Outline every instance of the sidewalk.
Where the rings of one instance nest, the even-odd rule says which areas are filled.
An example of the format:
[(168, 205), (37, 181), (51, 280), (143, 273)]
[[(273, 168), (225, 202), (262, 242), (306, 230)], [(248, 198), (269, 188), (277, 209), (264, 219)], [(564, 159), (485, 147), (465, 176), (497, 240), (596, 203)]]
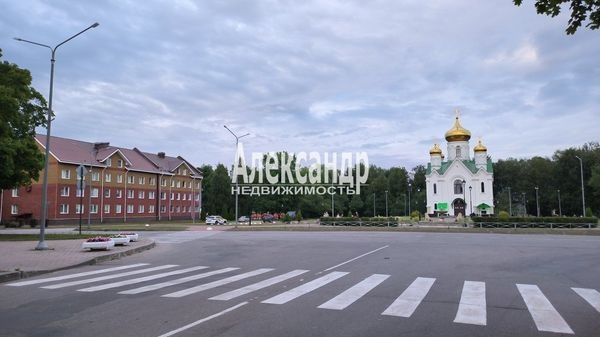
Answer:
[[(84, 250), (81, 247), (83, 240), (45, 240), (49, 250), (34, 250), (38, 243), (37, 241), (0, 241), (0, 283), (33, 276), (58, 270), (70, 268), (82, 265), (94, 264), (104, 261), (115, 259), (155, 247), (154, 240), (144, 239), (142, 236), (139, 241), (122, 246), (117, 246), (107, 251), (100, 250), (96, 251)], [(35, 233), (28, 229), (10, 230), (10, 233)], [(72, 232), (72, 229), (62, 229), (58, 228), (45, 233), (53, 233), (62, 231)], [(8, 230), (2, 232), (8, 234)]]

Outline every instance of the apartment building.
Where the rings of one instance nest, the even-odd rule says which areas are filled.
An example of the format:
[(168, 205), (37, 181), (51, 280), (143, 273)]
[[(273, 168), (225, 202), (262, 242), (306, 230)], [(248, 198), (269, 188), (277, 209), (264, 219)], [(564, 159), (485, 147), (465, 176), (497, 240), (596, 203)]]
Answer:
[[(48, 172), (48, 224), (96, 223), (115, 222), (129, 222), (198, 219), (201, 207), (202, 173), (181, 156), (171, 157), (162, 152), (154, 154), (142, 151), (136, 148), (131, 149), (113, 146), (106, 142), (93, 143), (58, 137), (50, 137), (50, 156)], [(0, 200), (0, 222), (9, 221), (19, 218), (29, 217), (40, 220), (43, 171), (39, 181), (34, 181), (31, 186), (1, 191)], [(45, 135), (37, 134), (36, 139), (41, 151), (45, 151)], [(84, 173), (82, 183), (78, 183), (80, 170)]]

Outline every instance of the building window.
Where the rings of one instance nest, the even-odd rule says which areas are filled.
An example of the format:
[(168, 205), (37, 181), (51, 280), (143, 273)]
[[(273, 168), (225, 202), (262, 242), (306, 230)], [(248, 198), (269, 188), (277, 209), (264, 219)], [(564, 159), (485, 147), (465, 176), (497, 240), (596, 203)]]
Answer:
[(133, 199), (134, 197), (134, 190), (128, 190), (127, 193), (127, 198), (129, 199)]
[(91, 197), (96, 198), (99, 196), (99, 189), (97, 188), (92, 188), (91, 191)]
[(105, 176), (105, 182), (111, 182), (112, 176), (110, 173), (106, 173)]
[(436, 194), (437, 194), (437, 186), (435, 182), (433, 185), (433, 193)]
[(62, 169), (61, 172), (61, 178), (64, 179), (70, 179), (70, 170), (66, 169)]
[(171, 186), (169, 187), (173, 187), (171, 188), (175, 187), (175, 180), (171, 179)]
[(11, 205), (11, 213), (12, 215), (16, 215), (20, 212), (19, 211), (18, 205)]
[(109, 204), (105, 204), (104, 207), (104, 212), (105, 214), (110, 213), (110, 206)]
[(149, 205), (148, 212), (149, 213), (155, 213), (155, 206), (153, 205)]
[(127, 179), (127, 183), (130, 184), (134, 184), (135, 178), (133, 175), (129, 175)]
[(112, 164), (112, 160), (113, 159), (109, 158), (107, 159), (106, 159), (105, 163), (109, 168)]
[(176, 206), (176, 213), (180, 213), (180, 206)]
[(75, 207), (76, 207), (75, 214), (82, 214), (82, 209), (83, 209), (81, 204), (76, 204)]
[(122, 174), (118, 174), (117, 177), (117, 183), (123, 183), (123, 176)]
[(160, 196), (161, 200), (166, 200), (166, 193), (164, 192), (160, 192)]
[(116, 191), (116, 198), (122, 198), (122, 190), (118, 189)]
[(456, 158), (461, 159), (462, 157), (461, 151), (461, 147), (459, 146), (457, 146), (456, 149)]
[(145, 207), (144, 209), (144, 205), (139, 205), (138, 208), (138, 213), (140, 214), (144, 213)]
[(153, 186), (156, 185), (156, 179), (155, 177), (151, 177), (150, 179), (149, 177), (149, 184)]
[(167, 185), (167, 180), (166, 178), (162, 178), (161, 181), (161, 186), (166, 187)]
[(188, 200), (186, 199), (187, 197), (187, 196), (184, 192), (182, 199), (182, 200), (186, 201), (185, 200)]
[(61, 204), (59, 207), (59, 213), (62, 214), (68, 214), (69, 212), (69, 205), (67, 204)]
[(454, 185), (454, 194), (463, 194), (463, 181), (461, 180), (455, 180)]
[(61, 186), (60, 192), (60, 196), (64, 197), (68, 197), (70, 193), (70, 187), (66, 186), (62, 187)]
[(118, 204), (116, 205), (115, 206), (115, 213), (117, 214), (121, 214), (122, 212), (122, 205)]
[(145, 191), (139, 191), (138, 194), (138, 199), (144, 199), (145, 197)]
[(484, 182), (481, 182), (481, 193), (485, 193), (485, 186)]
[(76, 197), (85, 197), (85, 190), (83, 189), (77, 189), (76, 192)]
[(152, 200), (155, 199), (155, 192), (153, 191), (149, 191), (148, 196), (148, 198)]
[(12, 197), (18, 197), (18, 188), (14, 188), (13, 190), (12, 188)]
[(177, 193), (177, 197), (176, 200), (180, 200), (181, 198), (181, 194), (179, 193)]
[(98, 172), (92, 172), (92, 181), (100, 181), (100, 173)]
[(160, 212), (162, 213), (166, 213), (166, 207), (165, 205), (161, 205), (160, 208)]
[(145, 177), (141, 176), (143, 177), (139, 177), (138, 180), (138, 184), (142, 185), (145, 184)]
[(175, 193), (171, 193), (171, 198), (169, 199), (174, 200), (175, 200)]
[(127, 212), (128, 214), (132, 214), (134, 211), (134, 206), (130, 204), (131, 205), (127, 205)]
[(122, 168), (124, 164), (123, 160), (119, 159), (117, 161), (117, 166), (120, 168)]
[(110, 198), (110, 189), (106, 188), (104, 191), (104, 197), (106, 198)]
[(90, 213), (93, 214), (97, 214), (98, 212), (98, 205), (96, 204), (90, 204)]

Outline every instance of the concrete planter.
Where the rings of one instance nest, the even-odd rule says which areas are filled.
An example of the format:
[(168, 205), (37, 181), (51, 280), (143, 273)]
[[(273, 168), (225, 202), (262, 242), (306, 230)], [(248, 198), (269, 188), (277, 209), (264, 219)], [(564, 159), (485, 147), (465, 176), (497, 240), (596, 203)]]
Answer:
[(87, 242), (87, 241), (82, 243), (82, 249), (99, 250), (109, 250), (115, 246), (115, 240), (111, 239), (106, 241), (92, 242)]
[(121, 235), (117, 236), (114, 236), (110, 238), (114, 241), (114, 245), (124, 245), (129, 243), (130, 241), (129, 237), (125, 235)]
[(128, 237), (130, 242), (133, 242), (138, 241), (139, 237), (140, 236), (136, 233), (121, 233), (121, 235), (124, 235)]

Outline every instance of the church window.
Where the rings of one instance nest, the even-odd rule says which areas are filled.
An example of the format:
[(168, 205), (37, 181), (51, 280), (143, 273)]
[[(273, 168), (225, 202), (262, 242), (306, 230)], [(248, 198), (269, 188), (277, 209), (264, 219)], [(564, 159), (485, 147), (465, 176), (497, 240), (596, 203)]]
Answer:
[(481, 193), (485, 193), (485, 187), (484, 182), (481, 182)]
[(437, 186), (434, 182), (433, 187), (433, 193), (436, 194), (437, 194)]
[(454, 194), (463, 194), (463, 186), (464, 182), (461, 180), (455, 180), (454, 185)]
[(461, 148), (462, 147), (458, 146), (456, 148), (456, 158), (462, 158), (461, 152)]

